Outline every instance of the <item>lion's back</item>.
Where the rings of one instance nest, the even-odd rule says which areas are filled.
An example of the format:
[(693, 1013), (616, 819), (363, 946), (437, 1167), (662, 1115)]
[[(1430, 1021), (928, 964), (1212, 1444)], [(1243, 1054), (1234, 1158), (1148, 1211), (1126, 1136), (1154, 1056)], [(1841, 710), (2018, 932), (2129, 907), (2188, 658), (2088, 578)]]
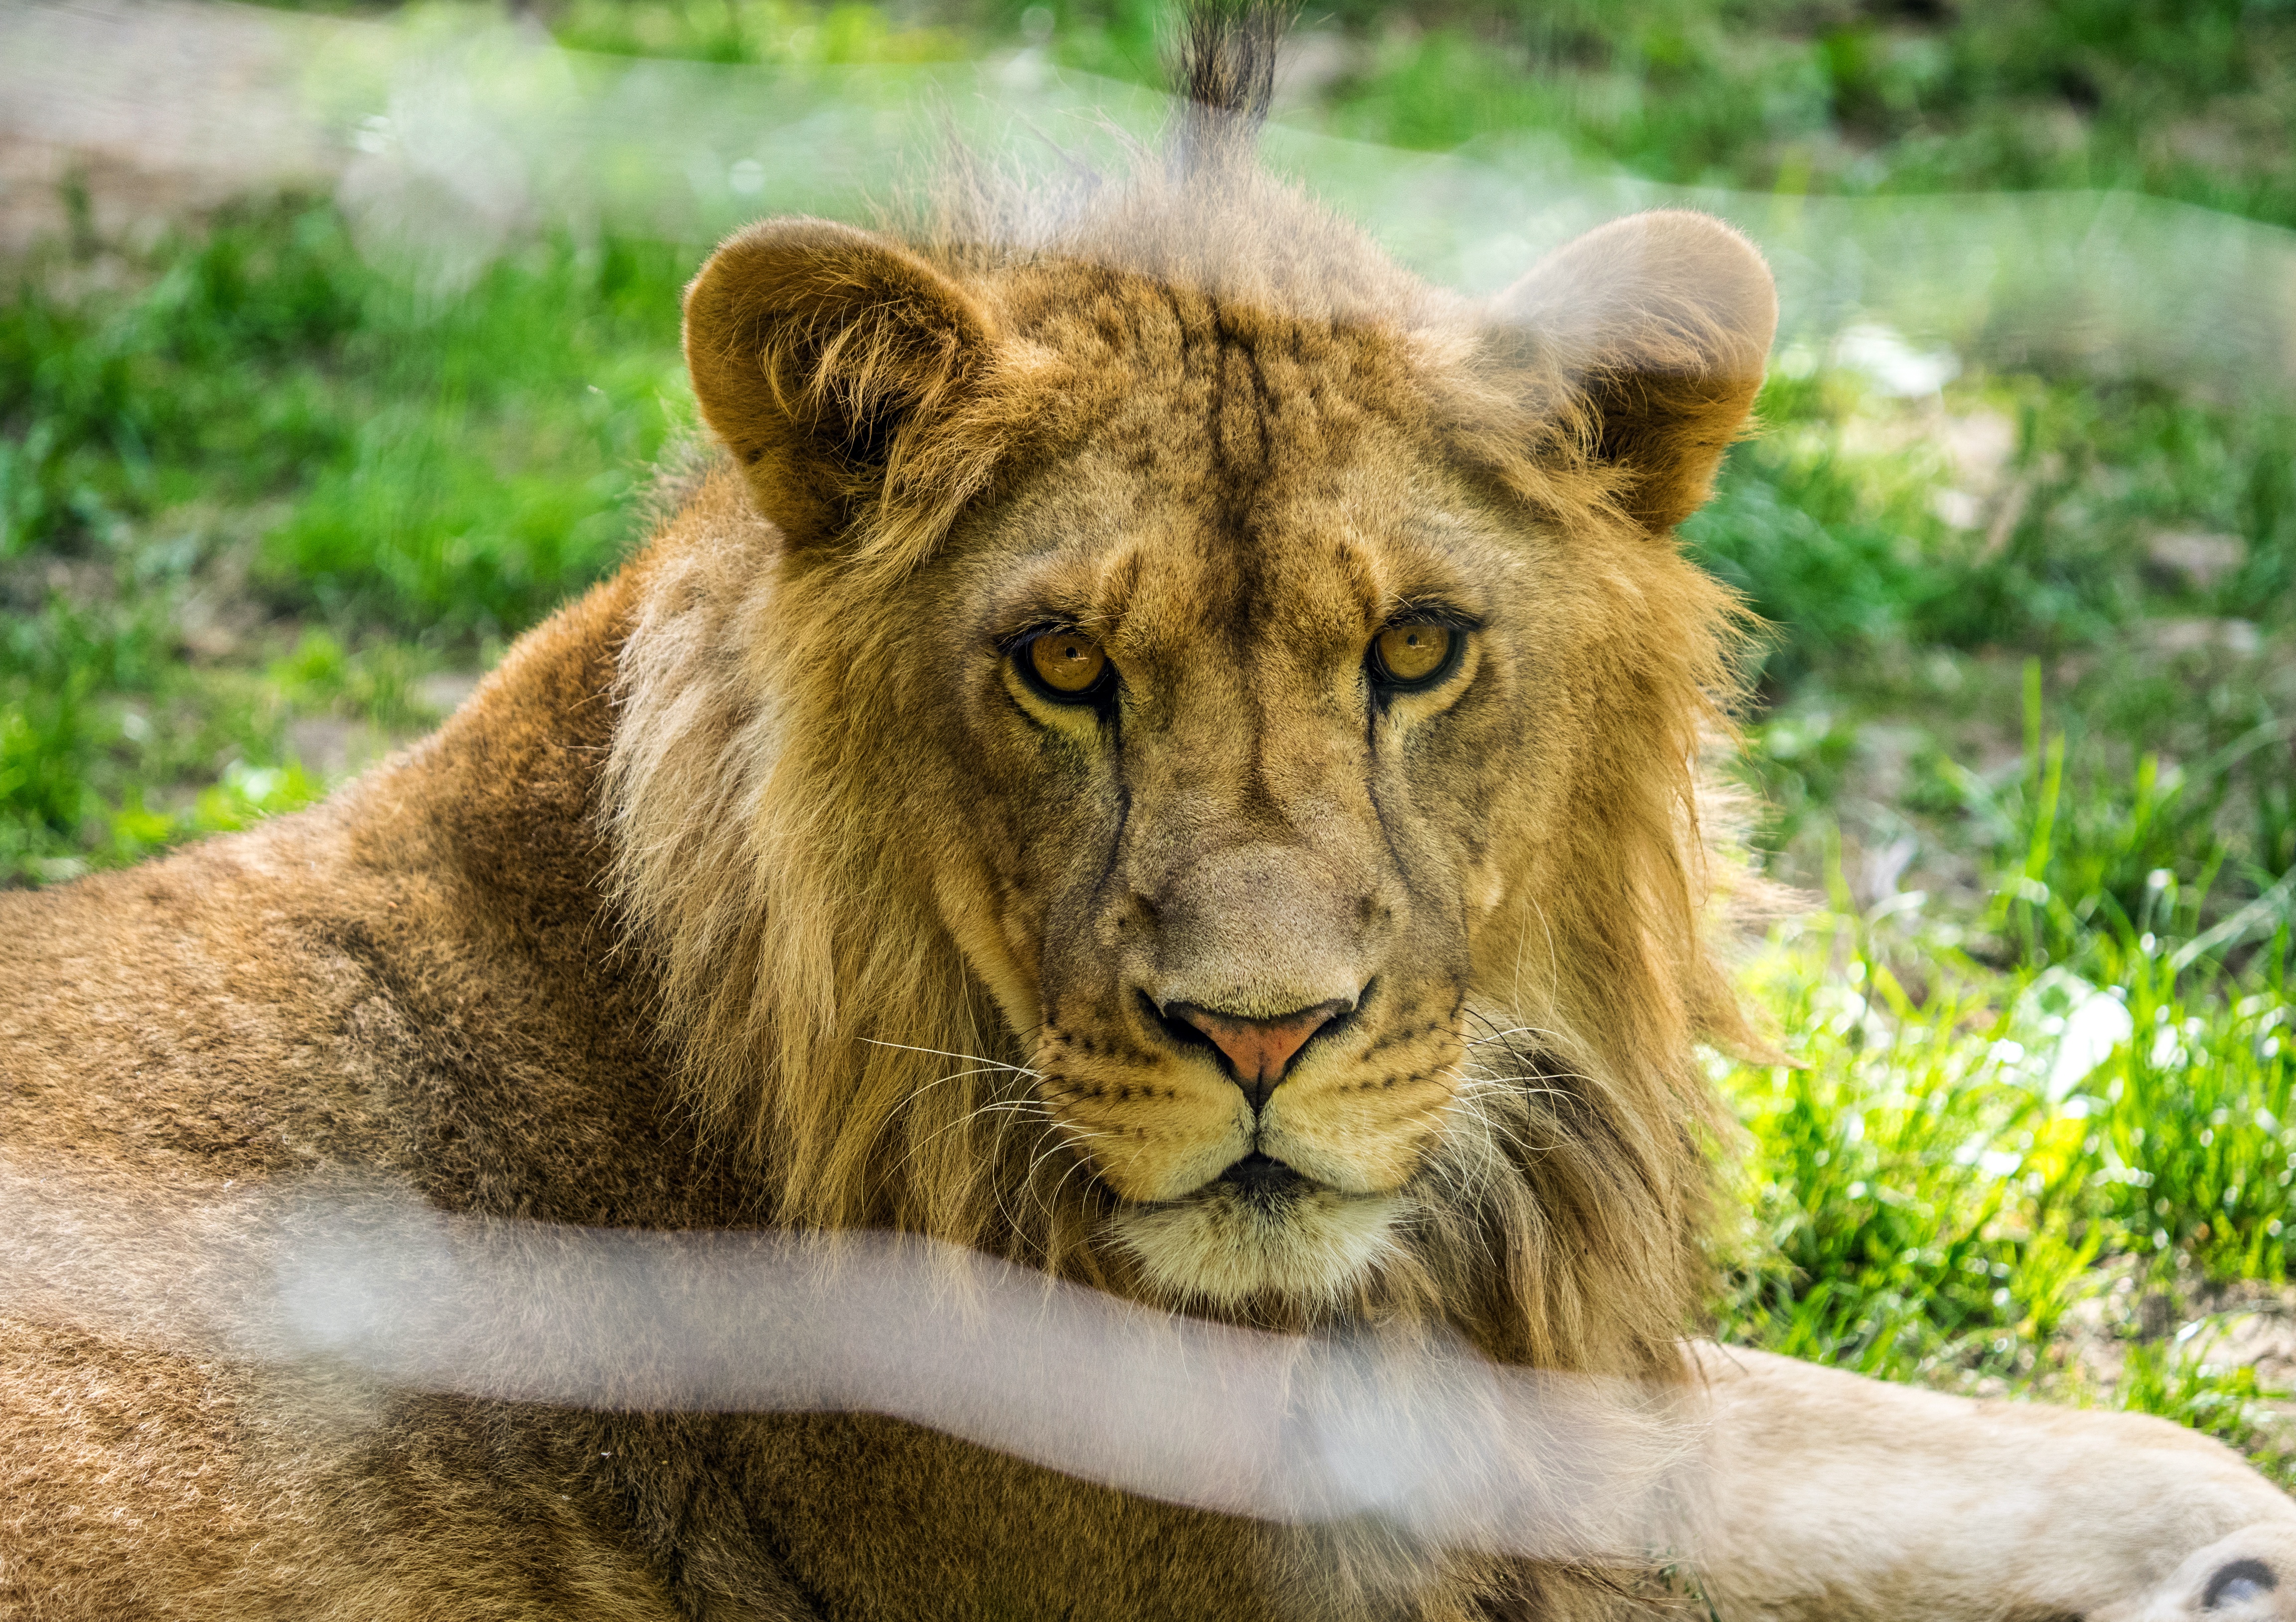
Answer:
[(322, 1160), (365, 1160), (381, 1143), (357, 1077), (342, 1062), (342, 1033), (365, 987), (340, 922), (357, 913), (348, 906), (324, 808), (245, 834), (203, 844), (160, 861), (53, 889), (0, 894), (0, 1149), (12, 1163), (80, 1162), (90, 1175), (219, 1184)]

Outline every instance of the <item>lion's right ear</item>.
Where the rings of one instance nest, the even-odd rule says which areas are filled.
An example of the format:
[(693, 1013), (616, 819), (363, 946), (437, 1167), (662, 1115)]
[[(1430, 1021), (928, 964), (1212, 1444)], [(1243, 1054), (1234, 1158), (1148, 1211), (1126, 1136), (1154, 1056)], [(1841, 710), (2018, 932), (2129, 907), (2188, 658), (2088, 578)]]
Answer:
[(791, 217), (754, 225), (723, 243), (685, 291), (683, 346), (701, 414), (741, 464), (761, 512), (797, 546), (834, 538), (896, 477), (906, 449), (970, 394), (990, 360), (994, 334), (988, 314), (960, 288), (914, 253), (867, 232), (821, 220)]

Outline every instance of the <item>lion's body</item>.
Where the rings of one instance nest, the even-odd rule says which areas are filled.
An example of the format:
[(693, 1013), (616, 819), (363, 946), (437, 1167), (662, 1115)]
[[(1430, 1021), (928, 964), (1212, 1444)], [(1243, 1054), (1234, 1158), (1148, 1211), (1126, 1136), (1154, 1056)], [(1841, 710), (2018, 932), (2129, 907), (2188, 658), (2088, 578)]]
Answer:
[[(1650, 1382), (1686, 1404), (1718, 1118), (1693, 1042), (1750, 1042), (1709, 940), (1730, 884), (1697, 761), (1726, 725), (1731, 603), (1673, 545), (1751, 405), (1775, 316), (1767, 271), (1728, 228), (1693, 215), (1645, 216), (1588, 234), (1488, 306), (1428, 291), (1296, 192), (1262, 176), (1218, 119), (1248, 104), (1268, 42), (1212, 31), (1177, 155), (1048, 217), (964, 184), (906, 243), (818, 222), (773, 222), (730, 240), (687, 294), (687, 356), (705, 418), (726, 450), (633, 563), (524, 639), (445, 729), (312, 811), (129, 872), (0, 901), (0, 1190), (24, 1213), (0, 1318), (0, 1608), (29, 1618), (1556, 1618), (1637, 1613), (1663, 1551), (1606, 1548), (1607, 1571), (1407, 1548), (1377, 1521), (1298, 1529), (1124, 1495), (897, 1421), (853, 1415), (619, 1413), (406, 1392), (202, 1335), (203, 1261), (131, 1241), (139, 1218), (186, 1233), (250, 1192), (388, 1184), (448, 1213), (595, 1229), (895, 1228), (970, 1246), (1136, 1302), (1272, 1328), (1454, 1333), (1499, 1363)], [(1742, 1479), (1708, 1569), (1779, 1614), (2045, 1615), (2059, 1593), (2121, 1594), (2278, 1503), (2218, 1448), (2178, 1442), (2189, 1511), (2165, 1540), (2128, 1539), (2111, 1584), (2007, 1550), (1970, 1578), (1941, 1535), (1910, 1565), (1853, 1528), (1803, 1560)], [(1839, 1479), (1841, 1390), (1771, 1364), (1722, 1414), (1769, 1456), (1809, 1438), (1808, 1479)]]

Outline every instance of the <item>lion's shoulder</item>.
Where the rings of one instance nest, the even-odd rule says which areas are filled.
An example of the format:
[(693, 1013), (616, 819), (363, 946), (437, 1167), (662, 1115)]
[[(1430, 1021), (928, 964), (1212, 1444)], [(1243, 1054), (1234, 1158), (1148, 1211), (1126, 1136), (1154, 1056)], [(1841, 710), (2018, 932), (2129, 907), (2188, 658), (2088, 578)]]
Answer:
[(338, 1167), (404, 1176), (450, 1197), (594, 1220), (647, 1219), (691, 1169), (679, 1113), (664, 1102), (668, 1066), (645, 1036), (645, 964), (622, 953), (603, 879), (596, 787), (615, 716), (616, 661), (643, 562), (536, 628), (445, 727), (316, 807), (135, 867), (43, 891), (0, 895), (0, 1113), (12, 1157), (113, 1164), (130, 1176), (210, 1182)]

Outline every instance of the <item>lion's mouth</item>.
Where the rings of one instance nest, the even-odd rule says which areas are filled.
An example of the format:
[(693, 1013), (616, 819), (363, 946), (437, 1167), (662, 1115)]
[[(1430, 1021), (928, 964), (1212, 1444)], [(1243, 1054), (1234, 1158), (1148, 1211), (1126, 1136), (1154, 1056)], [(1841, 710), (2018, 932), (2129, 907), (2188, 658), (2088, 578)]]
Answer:
[(1227, 1186), (1246, 1201), (1269, 1209), (1286, 1204), (1315, 1187), (1312, 1182), (1286, 1163), (1255, 1149), (1226, 1167), (1214, 1182)]
[(1400, 1245), (1395, 1231), (1404, 1202), (1397, 1194), (1347, 1194), (1255, 1148), (1188, 1196), (1164, 1203), (1128, 1205), (1114, 1216), (1111, 1233), (1142, 1266), (1144, 1282), (1153, 1294), (1173, 1301), (1234, 1306), (1262, 1297), (1279, 1294), (1317, 1308), (1337, 1305)]

